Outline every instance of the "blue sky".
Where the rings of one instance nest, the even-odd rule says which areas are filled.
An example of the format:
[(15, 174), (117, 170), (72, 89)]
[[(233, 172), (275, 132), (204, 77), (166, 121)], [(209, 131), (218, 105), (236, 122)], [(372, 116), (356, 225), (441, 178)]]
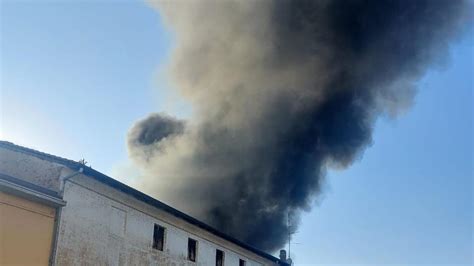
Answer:
[[(303, 215), (302, 225), (293, 237), (292, 255), (298, 265), (471, 265), (473, 261), (473, 120), (474, 108), (473, 99), (474, 39), (471, 31), (451, 45), (449, 58), (433, 66), (419, 83), (419, 91), (413, 107), (396, 119), (381, 117), (375, 127), (373, 144), (349, 170), (329, 171), (325, 192), (311, 211)], [(0, 138), (72, 159), (85, 158), (94, 168), (132, 185), (137, 173), (127, 158), (125, 136), (132, 123), (151, 112), (165, 111), (185, 118), (190, 112), (190, 107), (171, 91), (162, 69), (166, 66), (173, 43), (172, 34), (162, 24), (158, 14), (139, 1), (99, 1), (60, 2), (1, 1), (0, 94)]]

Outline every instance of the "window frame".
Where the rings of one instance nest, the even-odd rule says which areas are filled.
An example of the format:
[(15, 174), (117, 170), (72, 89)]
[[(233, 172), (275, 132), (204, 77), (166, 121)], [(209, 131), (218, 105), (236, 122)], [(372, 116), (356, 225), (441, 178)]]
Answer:
[(239, 258), (239, 266), (246, 266), (246, 260)]
[[(166, 238), (166, 233), (167, 231), (165, 227), (159, 224), (154, 223), (153, 230), (152, 248), (154, 250), (164, 251)], [(163, 230), (161, 249), (156, 245), (155, 247), (155, 243), (157, 244), (159, 242), (155, 242), (155, 237), (155, 233), (159, 232), (159, 229), (162, 228)]]
[[(188, 249), (187, 247), (188, 252), (187, 256), (187, 260), (193, 262), (197, 262), (198, 252), (198, 241), (195, 239), (188, 237)], [(194, 257), (193, 259), (191, 255), (192, 253), (190, 247), (191, 247), (190, 244), (193, 243), (194, 241)]]
[[(215, 264), (217, 266), (224, 266), (225, 264), (225, 252), (223, 250), (217, 249), (216, 248)], [(221, 254), (222, 255), (221, 260), (221, 264), (218, 264), (218, 254)]]
[[(111, 218), (110, 220), (109, 227), (109, 232), (114, 235), (114, 236), (123, 238), (126, 236), (127, 222), (127, 211), (123, 209), (113, 205), (111, 205), (111, 210), (109, 214)], [(118, 225), (117, 222), (121, 222)]]

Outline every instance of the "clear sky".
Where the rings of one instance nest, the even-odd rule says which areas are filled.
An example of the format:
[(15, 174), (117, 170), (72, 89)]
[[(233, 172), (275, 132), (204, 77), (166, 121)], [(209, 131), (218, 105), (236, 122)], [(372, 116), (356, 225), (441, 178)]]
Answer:
[[(60, 1), (15, 1), (1, 0), (0, 60), (0, 138), (22, 145), (75, 160), (83, 158), (94, 168), (132, 185), (137, 173), (127, 158), (125, 136), (132, 123), (151, 112), (165, 111), (185, 118), (190, 112), (190, 107), (171, 92), (165, 76), (160, 69), (166, 66), (173, 43), (172, 35), (161, 22), (159, 15), (140, 1)], [(473, 97), (474, 41), (472, 29), (450, 47), (450, 58), (436, 64), (419, 83), (419, 91), (413, 107), (395, 120), (385, 117), (380, 118), (375, 127), (374, 142), (361, 159), (348, 170), (329, 172), (325, 192), (311, 211), (303, 216), (302, 225), (294, 236), (291, 253), (297, 265), (473, 265), (473, 149), (473, 124), (474, 104)]]

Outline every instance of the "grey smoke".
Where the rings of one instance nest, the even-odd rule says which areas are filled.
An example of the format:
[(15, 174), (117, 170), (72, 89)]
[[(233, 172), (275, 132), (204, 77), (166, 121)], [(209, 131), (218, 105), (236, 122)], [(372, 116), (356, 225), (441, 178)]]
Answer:
[(140, 160), (147, 161), (151, 158), (155, 157), (164, 147), (164, 143), (169, 142), (175, 136), (182, 134), (184, 131), (185, 123), (175, 118), (165, 114), (153, 113), (146, 118), (137, 122), (133, 128), (129, 131), (128, 135), (129, 143), (128, 141), (129, 153), (133, 158)]
[(375, 0), (303, 1), (174, 1), (152, 2), (175, 35), (176, 43), (169, 71), (170, 76), (180, 94), (193, 105), (194, 117), (185, 123), (162, 114), (155, 114), (135, 124), (129, 134), (128, 144), (131, 157), (147, 171), (141, 185), (146, 191), (203, 220), (234, 237), (268, 251), (272, 251), (285, 244), (287, 216), (289, 212), (296, 226), (301, 210), (309, 210), (319, 193), (328, 167), (347, 168), (372, 142), (371, 136), (375, 120), (381, 115), (394, 115), (411, 105), (417, 80), (435, 59), (446, 56), (449, 40), (456, 36), (465, 21), (467, 5), (463, 0)]

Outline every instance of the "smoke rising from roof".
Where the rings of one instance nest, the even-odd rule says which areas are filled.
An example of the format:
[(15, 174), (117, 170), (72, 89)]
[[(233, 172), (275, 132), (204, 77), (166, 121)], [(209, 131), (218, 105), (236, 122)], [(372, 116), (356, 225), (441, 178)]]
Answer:
[(175, 34), (176, 43), (169, 72), (180, 94), (193, 105), (194, 115), (187, 123), (163, 114), (153, 114), (132, 126), (128, 141), (130, 155), (147, 173), (142, 182), (143, 189), (237, 238), (271, 252), (285, 244), (287, 216), (290, 212), (296, 226), (300, 211), (308, 210), (319, 193), (328, 167), (346, 168), (372, 143), (372, 130), (377, 117), (384, 114), (394, 115), (411, 105), (417, 80), (435, 59), (446, 54), (448, 44), (464, 23), (466, 3), (460, 0), (373, 0), (302, 1), (162, 1), (153, 3)]

